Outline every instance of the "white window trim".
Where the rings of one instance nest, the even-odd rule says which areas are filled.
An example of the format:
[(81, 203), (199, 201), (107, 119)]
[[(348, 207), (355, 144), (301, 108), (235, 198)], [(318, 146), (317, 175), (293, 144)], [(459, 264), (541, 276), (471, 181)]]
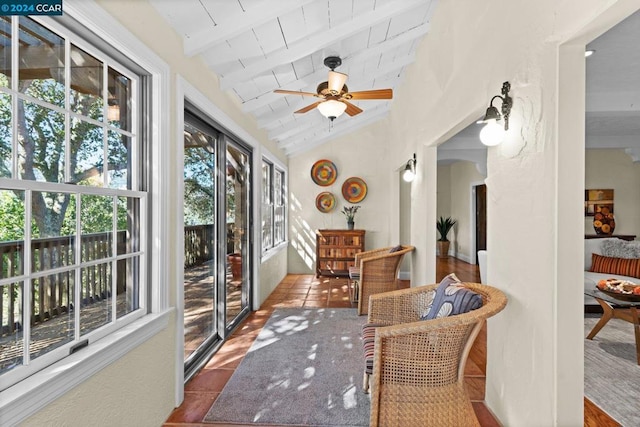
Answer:
[[(284, 172), (284, 180), (283, 184), (285, 213), (284, 239), (267, 250), (263, 251), (262, 248), (262, 238), (258, 239), (260, 246), (260, 262), (264, 263), (277, 254), (288, 247), (288, 182), (289, 176), (288, 167), (277, 157), (270, 152), (270, 151), (263, 147), (261, 151), (260, 165), (262, 165), (262, 160), (265, 160), (273, 165), (274, 170), (278, 169)], [(262, 218), (262, 204), (260, 199), (259, 207), (260, 211), (260, 218)], [(275, 228), (273, 238), (275, 241)], [(260, 187), (261, 189), (261, 175), (260, 177)], [(260, 228), (260, 237), (262, 232)]]
[(167, 167), (167, 156), (162, 148), (168, 146), (169, 137), (170, 68), (166, 63), (111, 16), (91, 0), (65, 0), (64, 12), (94, 31), (98, 36), (127, 56), (133, 59), (152, 75), (151, 91), (152, 95), (152, 123), (150, 141), (154, 161), (150, 164), (151, 188), (150, 194), (151, 198), (150, 209), (156, 214), (151, 217), (150, 245), (148, 249), (152, 265), (146, 280), (153, 285), (150, 301), (150, 313), (86, 348), (55, 363), (0, 393), (0, 425), (13, 425), (18, 424), (95, 374), (108, 365), (116, 361), (141, 344), (167, 327), (173, 309), (169, 307), (168, 254), (166, 242), (168, 234), (167, 213), (171, 207), (166, 196), (168, 183), (163, 177)]

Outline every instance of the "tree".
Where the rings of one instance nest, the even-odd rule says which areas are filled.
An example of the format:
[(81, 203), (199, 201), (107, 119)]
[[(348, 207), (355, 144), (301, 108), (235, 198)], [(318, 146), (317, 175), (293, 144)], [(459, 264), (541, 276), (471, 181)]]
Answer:
[[(103, 171), (103, 128), (77, 118), (72, 119), (69, 126), (70, 138), (70, 155), (65, 158), (65, 115), (37, 103), (18, 98), (17, 117), (13, 118), (10, 95), (0, 95), (0, 156), (4, 159), (11, 159), (12, 145), (12, 118), (16, 121), (18, 148), (18, 174), (22, 179), (55, 182), (65, 182), (65, 162), (70, 162), (71, 182), (83, 185), (101, 185), (96, 179)], [(74, 199), (72, 193), (34, 191), (32, 199), (32, 218), (35, 225), (34, 237), (51, 237), (61, 235), (75, 234), (75, 206), (73, 206), (73, 215), (67, 215), (70, 204)], [(35, 98), (54, 105), (64, 105), (64, 86), (59, 82), (49, 79), (21, 80), (19, 90)], [(92, 95), (73, 91), (70, 100), (70, 109), (84, 116), (101, 119), (103, 100)], [(2, 200), (2, 224), (21, 224), (24, 220), (24, 205), (21, 210), (16, 208), (21, 192), (15, 192), (18, 198), (9, 200), (5, 195)], [(115, 133), (110, 138), (109, 163), (115, 167), (127, 164), (127, 151)], [(94, 220), (103, 219), (96, 229), (110, 229), (110, 215), (96, 215), (100, 208), (84, 202), (83, 207), (95, 214), (87, 216)], [(0, 161), (0, 176), (11, 177), (11, 160)], [(0, 80), (8, 81), (7, 76), (0, 74)]]

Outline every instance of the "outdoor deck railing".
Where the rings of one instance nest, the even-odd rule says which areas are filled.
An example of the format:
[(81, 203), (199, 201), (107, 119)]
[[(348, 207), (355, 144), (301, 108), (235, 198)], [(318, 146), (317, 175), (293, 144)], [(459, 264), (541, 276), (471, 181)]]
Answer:
[(185, 252), (184, 267), (190, 267), (212, 259), (214, 252), (214, 226), (210, 224), (203, 225), (185, 226), (184, 229), (184, 250)]
[[(73, 285), (75, 277), (75, 271), (71, 270), (42, 276), (31, 281), (31, 322), (32, 326), (72, 310), (74, 304)], [(61, 237), (33, 239), (31, 247), (32, 257), (32, 271), (44, 271), (75, 264), (75, 236), (59, 236)], [(84, 306), (111, 296), (111, 265), (105, 261), (81, 269), (80, 298)], [(185, 268), (213, 259), (213, 225), (198, 225), (184, 227)], [(20, 282), (2, 286), (0, 290), (0, 337), (10, 335), (22, 329), (20, 315), (22, 308)], [(16, 277), (22, 274), (24, 250), (24, 241), (0, 241), (0, 278)], [(111, 240), (111, 233), (94, 233), (82, 235), (81, 243), (81, 261), (88, 262), (107, 258), (112, 255)], [(126, 291), (126, 260), (119, 260), (117, 267), (117, 295)], [(118, 231), (117, 236), (117, 254), (126, 252), (126, 231)]]
[[(72, 310), (74, 303), (73, 286), (76, 273), (72, 270), (67, 270), (41, 276), (32, 280), (30, 284), (31, 296), (31, 324), (34, 325)], [(57, 269), (75, 264), (75, 236), (62, 236), (58, 237), (33, 239), (31, 246), (31, 269), (35, 272)], [(110, 263), (104, 262), (85, 267), (81, 271), (80, 297), (84, 306), (111, 296), (111, 272)], [(0, 294), (0, 336), (6, 336), (22, 329), (20, 315), (22, 311), (21, 303), (21, 283), (17, 282), (2, 287)], [(0, 243), (0, 279), (20, 276), (23, 271), (24, 241), (7, 241)], [(81, 236), (81, 262), (88, 262), (107, 258), (112, 255), (111, 242), (111, 233), (92, 233)], [(117, 276), (118, 294), (126, 291), (126, 260), (118, 261)], [(118, 231), (117, 236), (118, 253), (123, 253), (126, 245), (126, 231)]]

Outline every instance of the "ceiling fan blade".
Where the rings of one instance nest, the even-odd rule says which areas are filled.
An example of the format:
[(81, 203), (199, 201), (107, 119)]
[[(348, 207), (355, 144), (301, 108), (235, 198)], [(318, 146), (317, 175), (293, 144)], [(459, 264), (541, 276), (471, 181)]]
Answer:
[(347, 99), (362, 100), (390, 99), (392, 99), (393, 95), (393, 89), (379, 89), (377, 90), (372, 90), (355, 92), (351, 92), (345, 95)]
[(344, 100), (340, 101), (344, 103), (348, 106), (347, 107), (345, 111), (349, 116), (354, 116), (364, 111), (352, 103), (351, 103)]
[(348, 77), (346, 74), (341, 73), (333, 71), (329, 71), (328, 84), (328, 89), (335, 92), (335, 94), (340, 94), (345, 83)]
[(295, 113), (305, 113), (317, 107), (320, 103), (325, 102), (323, 101), (319, 101), (314, 103), (300, 109), (294, 112)]
[(319, 96), (315, 93), (296, 91), (284, 90), (278, 89), (273, 91), (275, 92), (273, 93), (285, 94), (289, 95), (293, 95), (312, 96), (317, 97)]

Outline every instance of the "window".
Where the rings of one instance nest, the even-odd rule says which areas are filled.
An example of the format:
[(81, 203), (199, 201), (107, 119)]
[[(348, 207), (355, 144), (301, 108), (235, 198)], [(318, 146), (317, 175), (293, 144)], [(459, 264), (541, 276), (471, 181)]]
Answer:
[(273, 164), (263, 159), (262, 166), (262, 246), (263, 252), (273, 247), (274, 243), (273, 234), (273, 212), (274, 208), (273, 203), (273, 185), (272, 187)]
[(280, 170), (276, 168), (275, 171), (274, 196), (274, 234), (275, 244), (277, 244), (285, 241), (285, 198), (286, 196), (284, 183), (285, 183), (284, 171)]
[(145, 158), (138, 130), (140, 79), (136, 74), (74, 35), (61, 30), (53, 30), (26, 16), (0, 17), (0, 104), (0, 380), (3, 389), (146, 314), (146, 288), (141, 285), (146, 277), (147, 205)]
[(262, 246), (263, 252), (285, 241), (285, 199), (286, 195), (285, 190), (285, 172), (266, 159), (263, 159), (262, 166)]

